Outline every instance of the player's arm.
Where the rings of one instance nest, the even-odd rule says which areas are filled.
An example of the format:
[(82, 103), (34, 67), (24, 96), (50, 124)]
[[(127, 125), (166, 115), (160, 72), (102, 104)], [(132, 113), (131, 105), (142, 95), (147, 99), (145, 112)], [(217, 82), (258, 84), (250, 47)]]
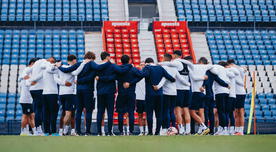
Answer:
[(81, 64), (81, 62), (79, 62), (71, 66), (66, 68), (61, 66), (57, 68), (59, 69), (59, 70), (65, 73), (69, 73), (75, 71)]
[(162, 68), (163, 70), (163, 77), (164, 77), (168, 80), (172, 82), (175, 82), (175, 79), (169, 74), (168, 73), (164, 68)]

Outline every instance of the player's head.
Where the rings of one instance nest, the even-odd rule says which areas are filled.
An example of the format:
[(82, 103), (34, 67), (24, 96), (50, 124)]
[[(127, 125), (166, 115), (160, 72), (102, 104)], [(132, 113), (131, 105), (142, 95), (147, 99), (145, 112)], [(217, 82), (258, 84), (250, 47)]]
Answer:
[(67, 56), (67, 63), (70, 65), (76, 64), (77, 62), (77, 57), (75, 55), (71, 54)]
[(56, 61), (55, 57), (51, 56), (53, 57), (50, 57), (46, 60), (52, 64), (56, 62)]
[(141, 62), (139, 66), (140, 70), (141, 69), (145, 67), (145, 61), (141, 61)]
[(95, 60), (96, 58), (95, 54), (92, 52), (89, 51), (85, 53), (84, 58), (84, 59)]
[(230, 65), (234, 65), (235, 64), (235, 60), (234, 59), (231, 59), (227, 60), (227, 63)]
[(163, 60), (166, 61), (171, 61), (172, 59), (172, 55), (171, 55), (167, 53), (164, 55), (164, 56)]
[(102, 52), (100, 56), (101, 58), (101, 60), (108, 60), (109, 62), (110, 58), (110, 54), (107, 52)]
[(204, 57), (202, 57), (198, 60), (198, 64), (208, 64), (208, 60)]
[(224, 61), (221, 61), (217, 64), (222, 66), (224, 67), (227, 67), (228, 65), (228, 63)]
[(174, 59), (183, 57), (182, 56), (182, 52), (179, 50), (175, 50), (173, 53), (172, 58)]
[(35, 58), (31, 58), (28, 64), (28, 66), (31, 66), (39, 59)]
[(149, 57), (150, 58), (146, 58), (145, 63), (146, 64), (154, 63), (154, 60), (153, 59)]
[(191, 56), (185, 56), (183, 59), (187, 60), (191, 62), (193, 62), (193, 60)]
[(130, 57), (127, 55), (123, 55), (121, 58), (122, 65), (123, 64), (128, 64), (130, 60)]

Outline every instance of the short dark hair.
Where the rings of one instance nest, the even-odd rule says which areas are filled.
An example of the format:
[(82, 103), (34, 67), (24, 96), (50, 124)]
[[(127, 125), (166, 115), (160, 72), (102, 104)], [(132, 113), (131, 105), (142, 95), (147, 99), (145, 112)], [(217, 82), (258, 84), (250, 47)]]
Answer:
[(30, 65), (34, 63), (39, 59), (36, 58), (31, 58), (28, 64), (29, 65)]
[(197, 61), (200, 62), (204, 64), (208, 64), (208, 60), (204, 57), (202, 57)]
[(231, 64), (235, 64), (235, 60), (234, 59), (230, 59), (226, 61), (228, 62), (226, 63)]
[(194, 59), (190, 56), (187, 56), (182, 59), (188, 60), (192, 60)]
[(164, 53), (164, 58), (166, 58), (170, 60), (172, 59), (172, 55), (171, 55), (167, 53), (165, 55)]
[(91, 59), (95, 60), (96, 57), (94, 53), (89, 51), (85, 53), (84, 58), (85, 59)]
[(123, 55), (121, 58), (122, 65), (123, 64), (128, 64), (130, 60), (130, 57), (127, 55)]
[(218, 61), (218, 65), (220, 65), (224, 67), (225, 67), (229, 64), (228, 63), (224, 61), (220, 61), (219, 63)]
[(72, 61), (77, 59), (77, 57), (75, 55), (71, 54), (67, 56), (67, 61)]
[(48, 59), (52, 58), (54, 61), (55, 62), (56, 62), (56, 58), (53, 56), (52, 56)]
[(100, 56), (101, 58), (101, 60), (103, 60), (110, 56), (111, 55), (107, 52), (102, 52)]
[(182, 56), (182, 52), (180, 50), (176, 50), (172, 53), (179, 56)]
[(149, 57), (150, 58), (146, 58), (145, 63), (154, 63), (154, 60), (153, 59)]

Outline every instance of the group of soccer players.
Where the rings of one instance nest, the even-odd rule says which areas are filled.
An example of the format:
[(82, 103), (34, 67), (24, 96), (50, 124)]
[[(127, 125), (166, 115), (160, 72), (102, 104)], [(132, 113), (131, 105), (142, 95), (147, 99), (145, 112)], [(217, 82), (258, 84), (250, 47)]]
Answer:
[[(235, 65), (235, 60), (222, 61), (215, 65), (208, 64), (208, 60), (202, 56), (195, 65), (190, 55), (182, 58), (182, 52), (177, 50), (171, 55), (166, 53), (162, 62), (154, 63), (153, 58), (148, 58), (137, 68), (130, 64), (130, 57), (126, 55), (121, 56), (122, 65), (117, 65), (111, 62), (110, 54), (106, 52), (101, 53), (102, 64), (95, 63), (95, 54), (87, 51), (82, 62), (77, 62), (76, 56), (72, 55), (68, 55), (67, 60), (68, 65), (63, 65), (53, 57), (46, 59), (33, 58), (29, 61), (29, 65), (20, 73), (19, 80), (21, 88), (20, 102), (22, 106), (23, 112), (21, 128), (21, 135), (28, 135), (32, 133), (34, 135), (50, 135), (54, 136), (67, 135), (91, 135), (91, 126), (93, 110), (97, 107), (97, 132), (98, 136), (108, 135), (113, 137), (113, 119), (114, 111), (118, 112), (118, 128), (121, 135), (133, 135), (134, 131), (134, 113), (137, 112), (138, 116), (140, 135), (167, 135), (169, 127), (177, 127), (179, 135), (192, 135), (190, 134), (203, 135), (211, 134), (218, 135), (243, 135), (244, 121), (245, 79), (245, 69)], [(59, 108), (61, 104), (62, 110), (59, 133), (57, 130), (56, 125)], [(107, 111), (108, 122), (106, 132), (104, 126), (105, 111)], [(82, 113), (85, 119), (84, 123), (85, 133), (81, 133)], [(154, 113), (156, 122), (155, 128), (153, 127)], [(127, 125), (124, 125), (124, 118), (127, 118)]]

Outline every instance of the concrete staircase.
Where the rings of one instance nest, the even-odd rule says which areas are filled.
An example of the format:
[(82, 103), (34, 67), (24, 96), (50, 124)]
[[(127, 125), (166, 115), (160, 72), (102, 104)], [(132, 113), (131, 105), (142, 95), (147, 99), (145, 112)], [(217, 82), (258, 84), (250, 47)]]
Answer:
[(100, 32), (86, 32), (85, 35), (85, 51), (88, 52), (86, 51), (91, 51), (95, 53), (96, 55), (96, 62), (100, 62), (101, 58), (100, 60), (100, 53), (102, 52), (103, 48), (102, 33)]
[(141, 61), (144, 61), (146, 58), (151, 57), (153, 58), (156, 63), (157, 61), (157, 57), (156, 53), (154, 40), (153, 33), (150, 31), (146, 31), (147, 30), (143, 31), (140, 31), (139, 35), (138, 33), (139, 47), (141, 59)]
[(193, 32), (192, 31), (191, 36), (192, 41), (195, 54), (196, 60), (197, 60), (201, 57), (206, 57), (211, 64), (212, 62), (212, 61), (209, 49), (205, 35), (205, 33), (201, 32)]
[(177, 21), (176, 13), (175, 9), (174, 0), (157, 0), (158, 7), (159, 13), (159, 20), (162, 21)]
[(127, 21), (129, 17), (128, 10), (128, 0), (108, 0), (109, 16), (109, 20), (112, 21)]

